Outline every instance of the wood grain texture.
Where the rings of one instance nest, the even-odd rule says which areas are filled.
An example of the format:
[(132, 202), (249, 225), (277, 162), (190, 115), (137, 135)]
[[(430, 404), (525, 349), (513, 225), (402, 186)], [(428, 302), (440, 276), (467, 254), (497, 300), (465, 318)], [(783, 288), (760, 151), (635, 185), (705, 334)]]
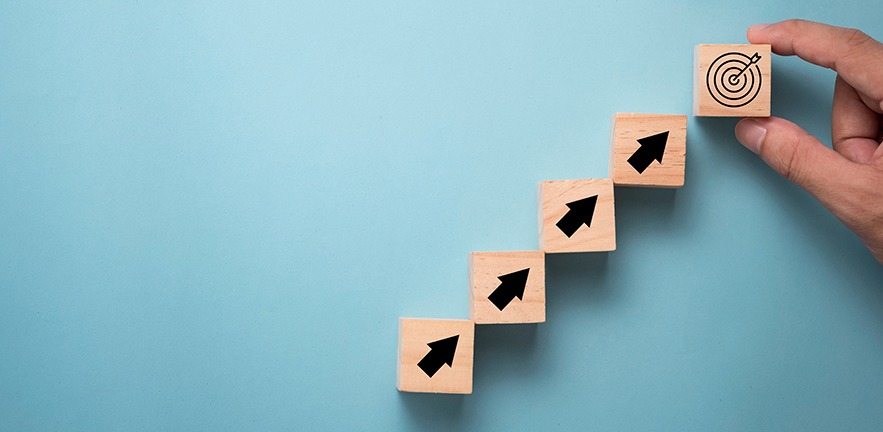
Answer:
[[(687, 115), (616, 113), (613, 118), (611, 136), (611, 144), (610, 175), (615, 185), (676, 188), (684, 186), (686, 151)], [(641, 174), (627, 161), (641, 146), (638, 140), (663, 132), (669, 133), (661, 163), (657, 161), (652, 162)]]
[[(612, 179), (585, 179), (577, 180), (544, 181), (538, 185), (539, 233), (540, 249), (547, 253), (613, 251), (616, 247), (613, 183)], [(591, 227), (581, 226), (571, 237), (567, 237), (556, 225), (568, 211), (567, 203), (587, 198), (594, 195), (598, 196)]]
[[(399, 318), (399, 327), (397, 371), (397, 387), (399, 391), (408, 392), (466, 394), (472, 393), (474, 336), (474, 322), (467, 320)], [(444, 365), (430, 378), (417, 364), (430, 352), (429, 343), (459, 335), (452, 366)]]
[[(544, 322), (546, 306), (545, 291), (545, 254), (541, 251), (514, 251), (510, 252), (474, 252), (469, 255), (469, 275), (470, 319), (477, 324), (535, 323)], [(502, 311), (489, 300), (489, 296), (501, 286), (500, 276), (524, 270), (529, 269), (522, 299), (514, 298)]]
[[(694, 83), (693, 116), (730, 117), (769, 117), (771, 109), (771, 73), (772, 63), (771, 46), (767, 44), (704, 44), (695, 46), (694, 55)], [(761, 82), (756, 97), (744, 106), (736, 107), (727, 107), (714, 99), (708, 85), (707, 74), (714, 61), (726, 53), (740, 53), (746, 56), (741, 58), (743, 62), (747, 58), (757, 53), (761, 58), (756, 64), (760, 71)], [(733, 62), (720, 69), (722, 74), (726, 71), (739, 66), (738, 62)], [(715, 64), (712, 73), (719, 68)], [(737, 101), (728, 101), (734, 105)], [(738, 93), (731, 93), (732, 97)]]

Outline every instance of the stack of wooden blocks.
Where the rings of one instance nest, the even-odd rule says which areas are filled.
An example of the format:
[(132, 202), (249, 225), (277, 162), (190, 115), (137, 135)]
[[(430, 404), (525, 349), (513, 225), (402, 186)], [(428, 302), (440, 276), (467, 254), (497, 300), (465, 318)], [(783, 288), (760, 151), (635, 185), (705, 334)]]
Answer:
[[(469, 254), (469, 320), (399, 318), (397, 385), (399, 391), (466, 394), (472, 393), (474, 330), (476, 324), (540, 323), (545, 321), (545, 253), (605, 252), (616, 250), (614, 186), (679, 188), (684, 185), (685, 171), (687, 115), (617, 113), (613, 117), (610, 148), (609, 178), (547, 181), (541, 182), (538, 187), (539, 251), (475, 252)], [(693, 114), (697, 116), (770, 116), (770, 45), (698, 45), (695, 50)]]

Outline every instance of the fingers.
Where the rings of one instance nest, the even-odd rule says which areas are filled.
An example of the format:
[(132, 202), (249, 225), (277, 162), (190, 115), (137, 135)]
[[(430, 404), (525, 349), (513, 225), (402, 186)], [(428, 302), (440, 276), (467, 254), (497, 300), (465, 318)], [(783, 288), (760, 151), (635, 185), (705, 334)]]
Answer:
[(883, 45), (859, 30), (842, 28), (803, 20), (787, 20), (775, 24), (752, 26), (748, 31), (748, 40), (752, 43), (770, 43), (774, 52), (781, 55), (796, 55), (811, 63), (836, 70), (853, 88), (870, 99), (869, 107), (879, 113), (883, 113)]
[(869, 109), (854, 88), (838, 76), (835, 82), (832, 115), (832, 139), (834, 150), (853, 162), (864, 164), (868, 163), (872, 160), (879, 145), (877, 138), (881, 127), (879, 115)]
[(745, 118), (736, 125), (736, 138), (746, 147), (758, 154), (772, 168), (786, 178), (807, 190), (830, 209), (837, 207), (841, 192), (847, 187), (849, 174), (854, 168), (852, 163), (824, 145), (801, 128), (793, 123), (780, 118)]
[(777, 172), (807, 190), (813, 195), (864, 242), (878, 260), (883, 264), (883, 205), (883, 187), (883, 171), (872, 166), (853, 163), (827, 147), (795, 124), (780, 118), (746, 118), (736, 124), (736, 136), (742, 144), (756, 153)]

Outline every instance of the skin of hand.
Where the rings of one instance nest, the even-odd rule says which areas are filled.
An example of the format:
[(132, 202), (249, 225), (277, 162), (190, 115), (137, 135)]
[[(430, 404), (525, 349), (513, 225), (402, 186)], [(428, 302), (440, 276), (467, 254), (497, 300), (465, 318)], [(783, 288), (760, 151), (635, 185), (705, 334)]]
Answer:
[(810, 63), (837, 71), (833, 95), (832, 120), (832, 150), (796, 124), (781, 118), (744, 118), (737, 123), (735, 133), (739, 142), (762, 158), (766, 163), (780, 174), (809, 192), (861, 239), (877, 260), (883, 265), (883, 137), (883, 45), (859, 30), (842, 28), (803, 20), (787, 20), (775, 24), (750, 26), (746, 34), (751, 44), (771, 44), (773, 53), (786, 56), (795, 55)]

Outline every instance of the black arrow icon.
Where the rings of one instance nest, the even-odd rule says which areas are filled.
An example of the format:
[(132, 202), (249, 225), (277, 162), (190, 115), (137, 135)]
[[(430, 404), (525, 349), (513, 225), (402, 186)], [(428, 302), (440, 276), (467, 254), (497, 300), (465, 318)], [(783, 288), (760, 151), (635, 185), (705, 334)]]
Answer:
[(515, 297), (522, 301), (527, 281), (528, 275), (530, 269), (526, 268), (515, 272), (497, 277), (502, 282), (490, 295), (488, 298), (501, 312)]
[(418, 366), (431, 378), (445, 364), (452, 368), (458, 340), (460, 335), (456, 335), (447, 338), (428, 343), (431, 350), (418, 362)]
[(595, 195), (590, 197), (575, 201), (566, 204), (569, 210), (555, 225), (569, 238), (584, 224), (590, 228), (598, 196)]
[(669, 135), (669, 131), (656, 134), (636, 140), (641, 144), (639, 149), (628, 159), (628, 163), (640, 174), (644, 172), (654, 160), (662, 163), (667, 141)]

